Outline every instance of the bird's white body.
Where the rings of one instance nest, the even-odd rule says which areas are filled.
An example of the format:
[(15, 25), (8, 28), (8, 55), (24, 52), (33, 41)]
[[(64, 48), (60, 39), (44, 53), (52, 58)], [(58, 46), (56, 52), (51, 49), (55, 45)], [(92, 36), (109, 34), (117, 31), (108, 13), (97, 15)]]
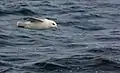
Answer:
[(25, 20), (27, 21), (18, 21), (17, 24), (18, 27), (28, 28), (37, 29), (41, 29), (54, 28), (55, 27), (56, 29), (57, 25), (56, 22), (52, 20), (45, 19), (33, 18), (29, 18), (27, 19)]

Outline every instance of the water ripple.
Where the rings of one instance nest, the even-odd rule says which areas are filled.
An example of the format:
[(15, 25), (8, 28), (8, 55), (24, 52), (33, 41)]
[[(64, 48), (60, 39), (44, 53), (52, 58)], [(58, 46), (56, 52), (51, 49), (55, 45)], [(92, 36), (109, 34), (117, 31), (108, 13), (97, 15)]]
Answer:
[(10, 10), (1, 10), (0, 13), (1, 16), (10, 14), (17, 15), (33, 15), (38, 14), (29, 9), (23, 8), (22, 9), (14, 10), (10, 11), (12, 10), (8, 11)]
[[(89, 73), (108, 73), (112, 72), (115, 73), (119, 73), (120, 71), (120, 49), (119, 51), (120, 45), (119, 47), (120, 36), (119, 38), (120, 32), (119, 26), (120, 20), (120, 1), (118, 0), (40, 0), (16, 0), (18, 1), (10, 0), (0, 0), (0, 35), (0, 73), (40, 73), (38, 72), (47, 73), (47, 72), (54, 73)], [(33, 30), (29, 29), (17, 28), (16, 23), (18, 21), (22, 18), (26, 17), (27, 16), (33, 16), (37, 17), (46, 18), (56, 21), (58, 25), (58, 29), (38, 30)]]

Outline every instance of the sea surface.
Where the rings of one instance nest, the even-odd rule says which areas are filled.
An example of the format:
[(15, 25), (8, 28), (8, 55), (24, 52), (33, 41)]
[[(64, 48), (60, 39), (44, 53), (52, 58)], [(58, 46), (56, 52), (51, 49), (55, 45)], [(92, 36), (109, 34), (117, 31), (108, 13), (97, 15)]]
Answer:
[[(0, 0), (0, 73), (120, 73), (120, 0)], [(38, 17), (51, 19), (57, 22), (59, 28), (55, 29), (38, 30), (19, 28), (16, 26), (16, 22), (28, 16)]]

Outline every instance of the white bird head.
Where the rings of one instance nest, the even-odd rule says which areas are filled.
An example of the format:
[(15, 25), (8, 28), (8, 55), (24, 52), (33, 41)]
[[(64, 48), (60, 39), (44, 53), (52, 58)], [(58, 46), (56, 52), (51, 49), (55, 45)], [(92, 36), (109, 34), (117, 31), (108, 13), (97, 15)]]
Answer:
[(53, 27), (57, 28), (57, 23), (56, 22), (52, 20), (44, 19), (44, 23), (48, 23), (49, 25), (49, 27)]
[(48, 20), (49, 24), (50, 27), (54, 27), (57, 28), (57, 26), (56, 22), (52, 20)]

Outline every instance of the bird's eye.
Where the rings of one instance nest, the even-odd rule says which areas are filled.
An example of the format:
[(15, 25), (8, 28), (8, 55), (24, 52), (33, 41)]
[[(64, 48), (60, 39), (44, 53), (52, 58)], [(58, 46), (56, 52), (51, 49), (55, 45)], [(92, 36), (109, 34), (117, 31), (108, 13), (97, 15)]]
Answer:
[(52, 25), (55, 25), (53, 22)]

